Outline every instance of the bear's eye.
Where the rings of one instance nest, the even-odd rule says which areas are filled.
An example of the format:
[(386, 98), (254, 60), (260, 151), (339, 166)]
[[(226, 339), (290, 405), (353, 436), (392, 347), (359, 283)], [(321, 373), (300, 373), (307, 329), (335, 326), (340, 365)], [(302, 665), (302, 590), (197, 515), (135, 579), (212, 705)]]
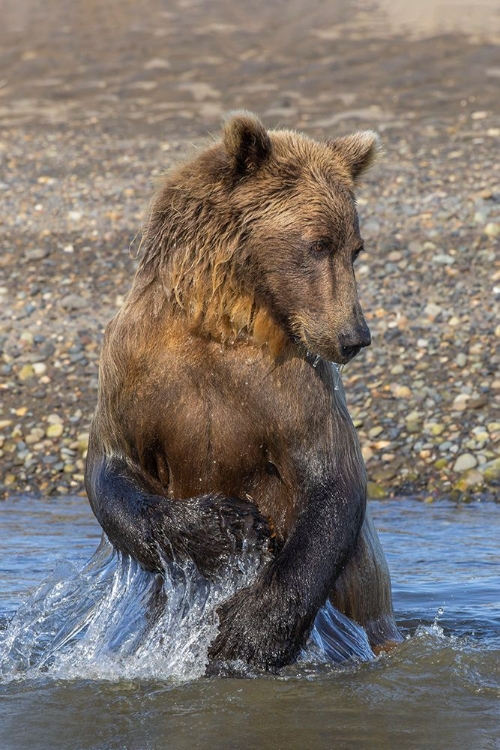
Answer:
[(311, 253), (318, 256), (323, 256), (329, 254), (331, 250), (331, 241), (325, 238), (321, 239), (317, 240), (311, 244), (310, 249)]
[(362, 252), (364, 251), (364, 245), (360, 245), (354, 253), (353, 256), (353, 262), (355, 262), (361, 253)]

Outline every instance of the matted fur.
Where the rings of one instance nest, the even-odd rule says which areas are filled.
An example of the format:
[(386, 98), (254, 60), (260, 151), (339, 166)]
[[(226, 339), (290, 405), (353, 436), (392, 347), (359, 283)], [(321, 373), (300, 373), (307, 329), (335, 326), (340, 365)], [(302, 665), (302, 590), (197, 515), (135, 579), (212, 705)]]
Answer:
[(354, 198), (355, 182), (373, 159), (378, 147), (374, 133), (353, 134), (324, 144), (288, 130), (268, 131), (254, 115), (238, 112), (226, 121), (221, 139), (161, 178), (145, 229), (139, 266), (127, 300), (106, 330), (101, 361), (98, 403), (90, 434), (85, 481), (92, 508), (111, 542), (123, 553), (135, 557), (147, 570), (162, 571), (166, 559), (191, 559), (208, 578), (215, 577), (235, 553), (247, 548), (264, 559), (255, 581), (219, 607), (220, 631), (208, 654), (213, 661), (238, 659), (271, 671), (294, 660), (304, 644), (318, 610), (330, 595), (344, 613), (365, 625), (373, 646), (400, 638), (393, 619), (388, 569), (366, 508), (366, 475), (356, 432), (349, 417), (339, 374), (331, 362), (345, 362), (371, 342), (356, 290), (353, 263), (362, 246)]
[[(242, 270), (248, 259), (248, 238), (255, 224), (265, 222), (268, 215), (275, 231), (280, 215), (286, 217), (293, 199), (302, 212), (304, 225), (313, 224), (323, 208), (318, 202), (318, 182), (328, 192), (333, 209), (342, 215), (343, 207), (332, 190), (332, 185), (352, 196), (355, 179), (373, 162), (379, 147), (377, 135), (370, 131), (354, 134), (323, 144), (288, 130), (265, 131), (261, 125), (253, 139), (246, 135), (250, 152), (234, 176), (234, 163), (239, 163), (235, 153), (245, 134), (245, 126), (256, 127), (257, 119), (248, 113), (237, 113), (227, 121), (222, 141), (160, 178), (141, 244), (142, 256), (132, 291), (133, 305), (128, 307), (127, 315), (138, 309), (141, 317), (149, 312), (148, 326), (154, 316), (157, 325), (168, 304), (168, 314), (182, 311), (193, 330), (229, 344), (247, 335), (260, 344), (267, 344), (277, 356), (286, 343), (286, 336)], [(136, 305), (137, 297), (145, 294), (151, 296), (145, 309)], [(159, 279), (164, 296), (158, 297), (153, 283)], [(310, 192), (310, 205), (304, 205), (304, 197)], [(299, 317), (296, 326), (300, 339), (301, 322)], [(257, 147), (254, 142), (260, 136), (262, 141)], [(272, 253), (272, 236), (269, 241)]]

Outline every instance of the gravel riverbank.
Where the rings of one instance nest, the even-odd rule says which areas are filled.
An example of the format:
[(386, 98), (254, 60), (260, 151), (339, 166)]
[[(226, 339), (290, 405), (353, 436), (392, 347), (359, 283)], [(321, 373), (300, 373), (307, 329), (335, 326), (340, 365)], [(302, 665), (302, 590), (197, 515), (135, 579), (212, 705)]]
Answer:
[(500, 35), (419, 37), (391, 33), (358, 3), (355, 10), (342, 11), (343, 3), (307, 3), (307, 18), (300, 3), (266, 5), (259, 0), (246, 10), (221, 1), (205, 5), (172, 1), (167, 12), (158, 1), (82, 5), (53, 0), (42, 17), (28, 2), (22, 19), (14, 8), (0, 31), (0, 448), (1, 492), (81, 493), (89, 422), (95, 405), (100, 346), (104, 326), (113, 315), (130, 285), (140, 240), (139, 234), (156, 174), (216, 130), (224, 112), (242, 106), (257, 111), (269, 125), (293, 126), (320, 138), (365, 127), (381, 132), (386, 154), (370, 175), (358, 199), (367, 253), (357, 262), (360, 294), (372, 331), (374, 344), (343, 371), (352, 416), (360, 433), (373, 496), (419, 492), (431, 497), (452, 492), (458, 497), (481, 491), (498, 496), (500, 484), (500, 78)]

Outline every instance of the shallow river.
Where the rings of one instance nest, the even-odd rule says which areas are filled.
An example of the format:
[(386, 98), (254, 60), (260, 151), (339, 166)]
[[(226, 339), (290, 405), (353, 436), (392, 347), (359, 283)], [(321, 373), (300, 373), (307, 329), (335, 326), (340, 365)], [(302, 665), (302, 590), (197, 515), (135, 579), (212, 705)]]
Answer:
[(443, 500), (430, 505), (414, 500), (376, 502), (371, 505), (392, 572), (397, 619), (407, 639), (392, 655), (372, 659), (355, 628), (350, 633), (358, 643), (352, 647), (357, 656), (337, 665), (331, 662), (327, 646), (313, 640), (299, 663), (278, 676), (247, 679), (201, 678), (204, 650), (216, 627), (210, 609), (224, 593), (189, 580), (189, 570), (174, 570), (169, 582), (171, 614), (152, 624), (145, 614), (159, 595), (153, 579), (104, 548), (87, 564), (99, 542), (99, 530), (83, 498), (44, 500), (23, 498), (0, 503), (0, 749), (5, 750), (161, 749), (225, 748), (274, 750), (318, 748), (444, 748), (452, 750), (500, 747), (500, 503), (455, 504)]

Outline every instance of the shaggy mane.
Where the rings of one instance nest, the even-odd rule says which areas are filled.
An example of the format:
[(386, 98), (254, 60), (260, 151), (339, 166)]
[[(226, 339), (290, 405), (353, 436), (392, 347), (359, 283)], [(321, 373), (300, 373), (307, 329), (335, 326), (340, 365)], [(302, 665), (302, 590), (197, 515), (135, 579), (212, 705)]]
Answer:
[[(267, 132), (260, 121), (251, 113), (239, 112), (229, 117), (224, 126), (222, 138), (161, 178), (143, 233), (142, 256), (129, 299), (128, 319), (136, 318), (136, 329), (144, 329), (140, 316), (149, 322), (149, 330), (155, 330), (151, 323), (174, 316), (185, 321), (190, 330), (228, 345), (251, 340), (260, 345), (267, 345), (274, 356), (293, 343), (273, 314), (272, 301), (257, 295), (260, 281), (250, 240), (254, 227), (269, 217), (271, 225), (279, 224), (281, 207), (285, 216), (292, 195), (296, 206), (302, 206), (302, 196), (308, 184), (314, 197), (320, 185), (328, 192), (328, 185), (352, 193), (354, 182), (375, 157), (378, 146), (376, 135), (370, 131), (347, 136), (322, 144), (288, 130)], [(333, 206), (335, 197), (330, 193), (327, 198)]]
[[(220, 176), (218, 180), (213, 176), (225, 168), (223, 151), (215, 146), (193, 162), (184, 165), (161, 178), (143, 233), (140, 262), (131, 292), (130, 302), (146, 297), (149, 303), (140, 306), (146, 313), (162, 319), (166, 316), (183, 317), (191, 331), (229, 345), (252, 339), (260, 346), (267, 345), (275, 357), (284, 349), (287, 337), (268, 312), (256, 299), (254, 291), (238, 279), (242, 258), (244, 241), (249, 227), (239, 221), (238, 210), (230, 204), (227, 181)], [(200, 164), (202, 160), (209, 163), (208, 179), (200, 177)], [(256, 201), (255, 211), (260, 210)]]

